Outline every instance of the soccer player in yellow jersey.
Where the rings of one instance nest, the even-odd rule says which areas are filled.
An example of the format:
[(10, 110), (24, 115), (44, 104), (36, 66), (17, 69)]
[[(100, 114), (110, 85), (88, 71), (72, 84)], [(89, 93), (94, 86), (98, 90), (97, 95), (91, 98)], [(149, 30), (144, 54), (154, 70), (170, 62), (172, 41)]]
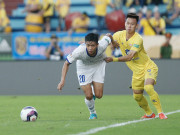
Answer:
[(150, 108), (146, 99), (143, 95), (143, 91), (145, 90), (148, 94), (149, 95), (152, 102), (157, 110), (160, 119), (167, 119), (167, 116), (163, 113), (159, 97), (157, 93), (154, 89), (154, 85), (156, 82), (156, 80), (158, 72), (158, 68), (156, 64), (150, 59), (145, 50), (143, 44), (143, 40), (141, 36), (136, 32), (135, 31), (137, 27), (137, 23), (139, 18), (136, 14), (130, 12), (127, 16), (126, 20), (125, 25), (126, 30), (116, 32), (113, 36), (114, 41), (118, 44), (119, 44), (123, 56), (116, 58), (109, 57), (105, 58), (106, 62), (126, 62), (127, 66), (133, 71), (132, 82), (133, 96), (139, 105), (145, 112), (146, 114), (141, 118), (153, 118), (156, 116), (155, 115)]

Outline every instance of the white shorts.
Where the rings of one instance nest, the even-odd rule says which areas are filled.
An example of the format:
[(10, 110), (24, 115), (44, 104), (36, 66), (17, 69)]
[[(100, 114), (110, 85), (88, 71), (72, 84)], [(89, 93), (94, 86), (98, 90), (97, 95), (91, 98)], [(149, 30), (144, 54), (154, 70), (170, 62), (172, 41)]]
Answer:
[(80, 87), (82, 85), (86, 85), (90, 83), (92, 83), (92, 81), (100, 83), (104, 83), (105, 74), (105, 70), (106, 62), (104, 61), (97, 64), (93, 65), (88, 65), (78, 66), (77, 69), (77, 74)]

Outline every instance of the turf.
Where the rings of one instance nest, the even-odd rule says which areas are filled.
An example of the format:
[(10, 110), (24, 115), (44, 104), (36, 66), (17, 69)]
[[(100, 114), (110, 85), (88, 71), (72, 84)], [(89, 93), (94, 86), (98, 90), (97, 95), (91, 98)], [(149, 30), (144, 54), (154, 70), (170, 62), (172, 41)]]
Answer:
[[(98, 120), (88, 120), (89, 114), (88, 110), (85, 105), (83, 96), (0, 96), (0, 135), (30, 135), (34, 134), (37, 135), (62, 135), (75, 134), (89, 130), (94, 128), (111, 125), (112, 124), (125, 122), (134, 120), (138, 120), (145, 113), (138, 106), (134, 100), (132, 96), (112, 96), (106, 95), (100, 100), (96, 99), (96, 109), (98, 116)], [(155, 119), (127, 125), (119, 127), (114, 128), (110, 128), (96, 133), (94, 134), (101, 135), (134, 135), (138, 134), (139, 135), (176, 135), (180, 133), (180, 113), (177, 113), (169, 115), (167, 120)], [(180, 95), (160, 95), (161, 100), (164, 112), (169, 112), (177, 110), (180, 110)], [(36, 122), (22, 122), (20, 118), (20, 113), (21, 109), (26, 106), (34, 106), (38, 110), (39, 118)], [(151, 102), (150, 105), (154, 112), (156, 112)]]

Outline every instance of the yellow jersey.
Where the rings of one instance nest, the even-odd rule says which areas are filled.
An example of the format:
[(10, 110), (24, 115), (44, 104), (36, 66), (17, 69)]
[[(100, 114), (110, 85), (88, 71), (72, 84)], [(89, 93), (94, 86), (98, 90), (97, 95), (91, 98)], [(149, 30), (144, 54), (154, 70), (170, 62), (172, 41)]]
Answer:
[(165, 29), (162, 31), (162, 34), (165, 34), (165, 30), (166, 24), (163, 18), (160, 18), (160, 20), (156, 20), (153, 16), (153, 18), (151, 18), (151, 23), (153, 27), (157, 27)]
[(143, 28), (143, 34), (145, 35), (150, 35), (148, 36), (152, 35), (150, 36), (155, 35), (156, 35), (155, 31), (153, 30), (149, 23), (152, 23), (151, 22), (151, 18), (148, 23), (148, 20), (144, 18), (142, 20), (141, 18), (140, 24)]
[(71, 1), (69, 0), (57, 0), (56, 3), (56, 8), (58, 11), (57, 10), (58, 14), (63, 18), (67, 16), (65, 15), (67, 15), (69, 11), (69, 7), (71, 3)]
[(0, 11), (0, 26), (5, 27), (10, 23), (9, 18), (7, 16), (6, 12), (4, 8), (1, 8)]
[[(85, 20), (82, 20), (81, 17), (77, 17), (74, 21), (73, 19), (72, 26), (85, 26), (89, 25), (90, 20), (89, 17), (86, 17)], [(87, 32), (87, 28), (78, 28), (74, 30), (76, 31), (74, 32), (84, 33), (82, 32)]]
[(101, 16), (105, 16), (106, 15), (106, 11), (107, 7), (110, 3), (112, 1), (108, 0), (90, 0), (94, 3), (95, 7), (95, 15)]
[[(53, 16), (53, 0), (43, 0), (43, 10), (45, 10), (44, 14), (42, 15), (45, 17), (49, 16)], [(50, 3), (50, 6), (48, 10), (46, 10), (49, 5)]]
[(144, 48), (143, 44), (143, 40), (141, 36), (141, 35), (136, 32), (134, 34), (127, 42), (126, 39), (126, 30), (122, 31), (120, 31), (116, 32), (113, 36), (113, 39), (119, 43), (121, 51), (123, 56), (127, 55), (130, 50), (132, 50), (136, 51), (136, 53), (132, 60), (127, 62), (126, 63), (129, 68), (134, 72), (132, 73), (138, 75), (140, 74), (144, 74), (146, 69), (149, 65), (154, 64), (154, 63), (147, 54)]

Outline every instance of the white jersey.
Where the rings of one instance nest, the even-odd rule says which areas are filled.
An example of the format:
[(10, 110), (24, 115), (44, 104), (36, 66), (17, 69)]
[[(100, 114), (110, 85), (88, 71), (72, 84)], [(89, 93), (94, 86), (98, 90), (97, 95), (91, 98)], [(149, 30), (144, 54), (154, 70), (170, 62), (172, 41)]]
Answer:
[(106, 49), (109, 43), (111, 43), (111, 39), (107, 36), (105, 36), (101, 39), (103, 40), (98, 41), (99, 45), (98, 44), (97, 52), (95, 56), (89, 56), (88, 53), (86, 46), (86, 44), (84, 43), (78, 46), (72, 53), (73, 54), (69, 54), (66, 59), (69, 63), (72, 63), (77, 60), (77, 67), (85, 65), (92, 65), (96, 64), (100, 62), (103, 62), (105, 57), (106, 57), (105, 52)]

